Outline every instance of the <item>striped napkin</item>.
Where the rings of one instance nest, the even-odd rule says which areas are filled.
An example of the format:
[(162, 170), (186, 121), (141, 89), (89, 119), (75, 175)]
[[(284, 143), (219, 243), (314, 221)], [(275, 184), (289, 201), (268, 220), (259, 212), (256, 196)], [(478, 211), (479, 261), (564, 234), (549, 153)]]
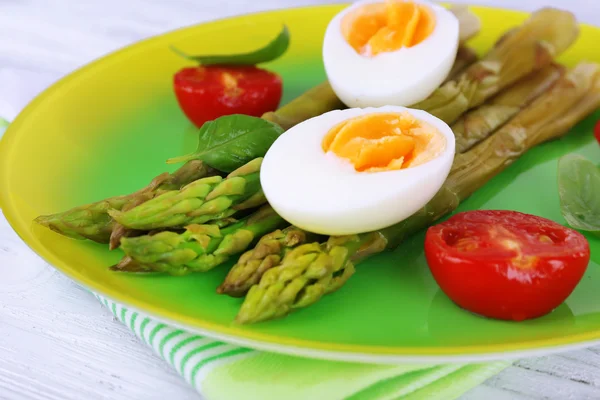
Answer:
[[(380, 365), (316, 360), (258, 351), (229, 344), (204, 336), (197, 335), (159, 322), (141, 313), (130, 310), (97, 294), (98, 301), (103, 304), (144, 343), (153, 348), (156, 354), (169, 364), (207, 400), (307, 400), (391, 400), (395, 399), (416, 400), (452, 400), (509, 366), (510, 362), (497, 362), (478, 364), (458, 364), (428, 365), (422, 364)], [(0, 70), (0, 138), (8, 122), (36, 95), (55, 80), (55, 76), (28, 71)]]
[(171, 365), (191, 385), (208, 400), (273, 400), (277, 399), (296, 400), (316, 399), (331, 400), (390, 400), (394, 399), (413, 400), (452, 400), (509, 366), (509, 362), (498, 362), (479, 364), (452, 364), (436, 365), (416, 364), (380, 365), (316, 360), (258, 351), (229, 344), (206, 337), (197, 335), (160, 323), (145, 315), (128, 309), (96, 294), (99, 301), (109, 309), (118, 320), (130, 328), (142, 342), (152, 347), (156, 354)]

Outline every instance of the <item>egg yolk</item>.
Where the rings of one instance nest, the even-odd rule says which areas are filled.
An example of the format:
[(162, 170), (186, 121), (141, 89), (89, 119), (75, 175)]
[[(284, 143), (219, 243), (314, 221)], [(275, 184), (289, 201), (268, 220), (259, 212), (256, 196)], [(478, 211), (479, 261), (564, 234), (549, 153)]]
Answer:
[(422, 164), (438, 156), (445, 148), (445, 137), (433, 126), (417, 119), (407, 112), (403, 113), (374, 113), (346, 120), (329, 130), (322, 142), (322, 149), (348, 161), (353, 164), (355, 170), (361, 172), (378, 172), (402, 169)]
[(383, 52), (395, 51), (403, 47), (411, 47), (421, 42), (431, 34), (435, 27), (435, 16), (430, 7), (424, 4), (418, 4), (411, 1), (399, 0), (386, 0), (385, 2), (368, 4), (358, 8), (347, 14), (342, 20), (342, 33), (347, 41), (360, 55), (373, 56)]

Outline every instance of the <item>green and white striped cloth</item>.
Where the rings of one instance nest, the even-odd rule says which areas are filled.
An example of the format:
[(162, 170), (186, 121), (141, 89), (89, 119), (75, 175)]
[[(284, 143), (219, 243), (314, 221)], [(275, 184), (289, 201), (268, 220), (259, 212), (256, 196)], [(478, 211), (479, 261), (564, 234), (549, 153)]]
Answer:
[(152, 347), (155, 352), (170, 365), (207, 400), (304, 400), (308, 399), (325, 400), (392, 400), (396, 399), (415, 400), (453, 400), (508, 366), (509, 362), (496, 362), (479, 364), (415, 365), (410, 364), (396, 365), (379, 365), (316, 360), (258, 351), (221, 342), (205, 336), (196, 335), (156, 321), (141, 313), (132, 311), (101, 296), (95, 296), (111, 311), (118, 320), (130, 328), (141, 341)]

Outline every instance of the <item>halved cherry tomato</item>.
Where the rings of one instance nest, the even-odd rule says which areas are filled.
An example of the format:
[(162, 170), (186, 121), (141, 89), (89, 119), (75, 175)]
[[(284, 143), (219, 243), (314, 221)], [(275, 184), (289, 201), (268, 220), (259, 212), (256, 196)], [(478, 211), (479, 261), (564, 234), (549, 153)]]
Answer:
[(599, 144), (600, 144), (600, 119), (596, 124), (594, 128), (594, 133), (595, 137)]
[(545, 315), (561, 304), (572, 292), (583, 276), (590, 258), (590, 247), (584, 236), (576, 231), (544, 218), (512, 211), (482, 211), (461, 212), (446, 221), (428, 229), (425, 241), (425, 255), (434, 278), (445, 294), (459, 306), (474, 313), (496, 319), (520, 321)]
[(266, 112), (275, 110), (278, 106), (282, 96), (282, 80), (277, 74), (254, 66), (202, 66), (181, 69), (174, 77), (174, 88), (179, 105), (185, 114), (196, 126), (200, 127), (206, 122), (225, 115), (242, 114), (259, 117)]

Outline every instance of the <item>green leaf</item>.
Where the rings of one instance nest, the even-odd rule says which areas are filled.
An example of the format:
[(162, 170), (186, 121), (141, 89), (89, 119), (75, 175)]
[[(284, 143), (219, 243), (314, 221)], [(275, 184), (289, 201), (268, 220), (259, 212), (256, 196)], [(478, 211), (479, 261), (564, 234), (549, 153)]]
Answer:
[(290, 43), (290, 36), (288, 28), (284, 25), (282, 30), (277, 37), (265, 46), (252, 52), (229, 55), (189, 55), (171, 45), (171, 49), (181, 56), (191, 61), (197, 62), (203, 66), (214, 65), (254, 65), (271, 61), (276, 59), (285, 53)]
[(260, 118), (239, 114), (234, 114), (220, 117), (214, 120), (205, 123), (199, 130), (199, 144), (195, 153), (167, 160), (167, 163), (185, 162), (190, 160), (199, 159), (215, 169), (225, 172), (230, 172), (258, 157), (263, 157), (274, 141), (283, 133), (283, 129), (276, 124)]
[(558, 182), (561, 211), (564, 217), (573, 228), (596, 233), (600, 233), (600, 171), (593, 163), (582, 156), (574, 154), (569, 154), (560, 159), (558, 165)]

